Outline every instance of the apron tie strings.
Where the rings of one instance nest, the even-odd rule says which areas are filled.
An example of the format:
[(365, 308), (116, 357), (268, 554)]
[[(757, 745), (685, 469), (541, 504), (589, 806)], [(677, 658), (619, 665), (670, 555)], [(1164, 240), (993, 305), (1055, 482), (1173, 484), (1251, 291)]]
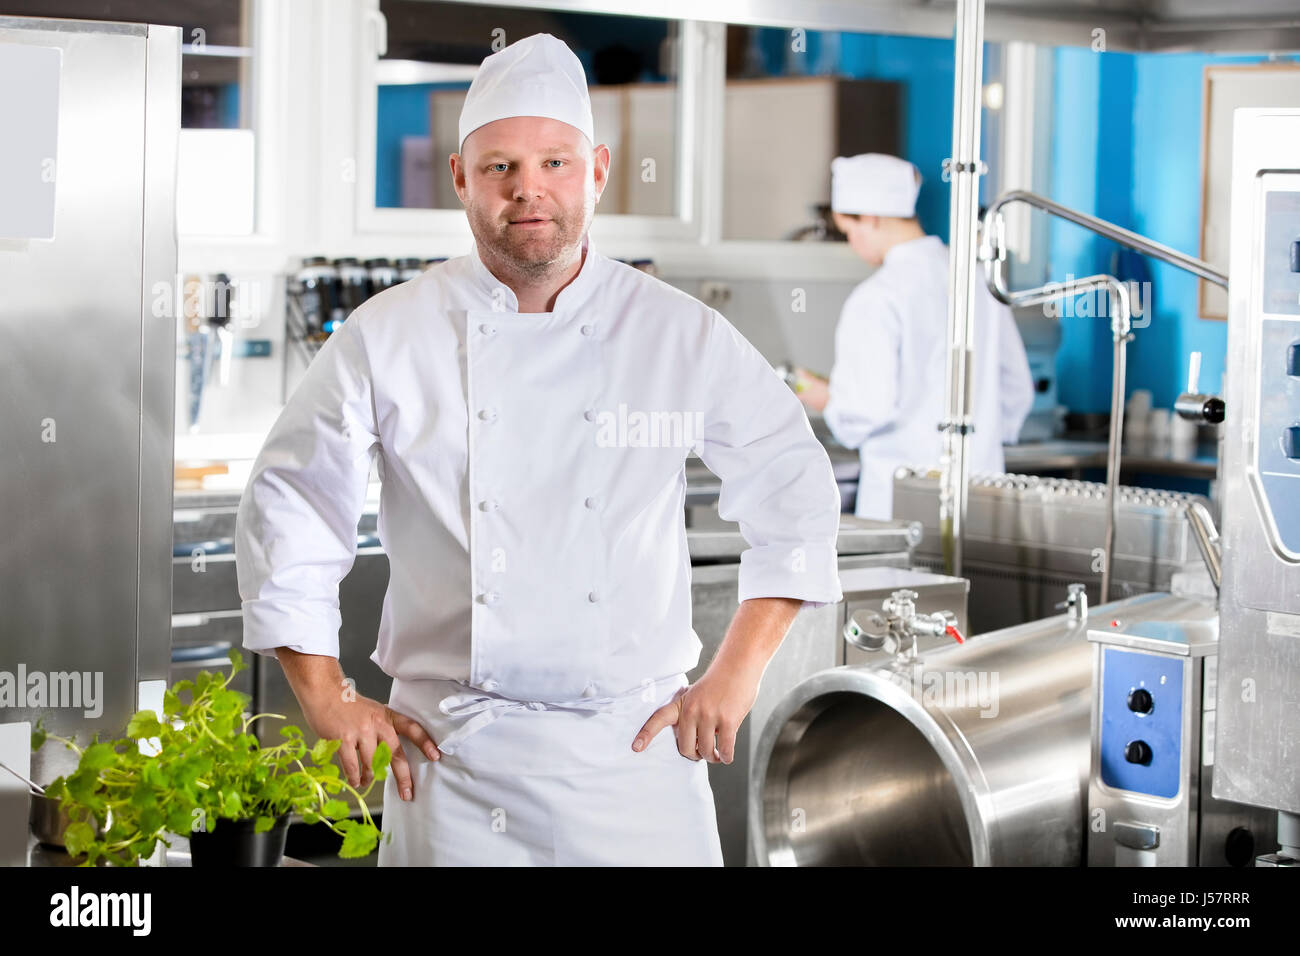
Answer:
[[(461, 725), (436, 743), (439, 750), (446, 754), (454, 754), (459, 743), (511, 710), (564, 710), (578, 712), (588, 716), (607, 711), (623, 698), (617, 697), (582, 698), (570, 701), (558, 702), (526, 701), (492, 695), (476, 690), (447, 696), (439, 704), (440, 711), (449, 716), (467, 718)], [(641, 687), (632, 692), (641, 692)]]

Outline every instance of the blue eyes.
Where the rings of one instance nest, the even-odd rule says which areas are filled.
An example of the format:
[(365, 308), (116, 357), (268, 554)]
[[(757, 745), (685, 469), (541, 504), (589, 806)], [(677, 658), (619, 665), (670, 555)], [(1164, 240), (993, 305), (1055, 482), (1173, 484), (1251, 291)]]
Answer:
[[(493, 171), (506, 172), (510, 164), (502, 162), (489, 165), (488, 170)], [(558, 168), (566, 163), (564, 160), (554, 159), (546, 161), (548, 165), (553, 164), (550, 168)]]

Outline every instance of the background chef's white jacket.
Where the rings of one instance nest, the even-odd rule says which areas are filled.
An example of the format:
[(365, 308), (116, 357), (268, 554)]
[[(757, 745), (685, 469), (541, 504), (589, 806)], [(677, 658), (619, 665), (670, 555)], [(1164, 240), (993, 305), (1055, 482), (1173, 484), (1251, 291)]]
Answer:
[(827, 454), (814, 436), (801, 405), (765, 359), (723, 316), (670, 285), (601, 255), (589, 241), (584, 265), (547, 314), (520, 314), (514, 293), (495, 278), (473, 251), (373, 297), (355, 311), (321, 348), (272, 429), (255, 463), (237, 513), (236, 556), (246, 647), (270, 657), (278, 645), (318, 655), (338, 656), (338, 584), (352, 566), (372, 455), (377, 454), (382, 487), (378, 531), (391, 563), (374, 661), (388, 674), (403, 680), (454, 679), (516, 700), (554, 702), (625, 693), (696, 666), (702, 646), (691, 626), (690, 562), (684, 526), (685, 462), (691, 446), (721, 481), (720, 514), (737, 522), (750, 547), (741, 556), (738, 600), (771, 596), (822, 604), (842, 599), (835, 559), (840, 500)]
[[(853, 290), (844, 306), (836, 329), (835, 354), (824, 418), (835, 439), (846, 447), (859, 449), (861, 468), (855, 512), (859, 517), (892, 518), (893, 473), (902, 465), (936, 465), (942, 456), (943, 438), (937, 427), (945, 415), (945, 358), (948, 345), (947, 319), (948, 249), (938, 237), (928, 236), (896, 245), (886, 255), (882, 266)], [(995, 301), (984, 285), (977, 281), (974, 342), (973, 421), (976, 429), (969, 443), (971, 473), (1004, 471), (1003, 443), (1014, 443), (1034, 401), (1033, 384), (1024, 347), (1009, 308)]]

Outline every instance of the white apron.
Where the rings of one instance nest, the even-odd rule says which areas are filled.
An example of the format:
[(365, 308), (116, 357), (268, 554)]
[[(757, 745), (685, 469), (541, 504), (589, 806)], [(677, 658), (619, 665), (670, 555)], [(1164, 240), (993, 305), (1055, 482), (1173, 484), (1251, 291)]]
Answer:
[(411, 770), (414, 800), (402, 801), (391, 773), (385, 783), (383, 829), (392, 842), (380, 842), (379, 866), (481, 866), (549, 865), (566, 866), (722, 866), (722, 855), (706, 761), (694, 761), (679, 754), (673, 727), (666, 727), (640, 754), (631, 750), (631, 742), (648, 717), (688, 682), (682, 674), (617, 698), (590, 698), (561, 703), (523, 702), (476, 690), (454, 681), (395, 681), (389, 706), (418, 720), (445, 750), (441, 760), (430, 762), (410, 740), (401, 739)]

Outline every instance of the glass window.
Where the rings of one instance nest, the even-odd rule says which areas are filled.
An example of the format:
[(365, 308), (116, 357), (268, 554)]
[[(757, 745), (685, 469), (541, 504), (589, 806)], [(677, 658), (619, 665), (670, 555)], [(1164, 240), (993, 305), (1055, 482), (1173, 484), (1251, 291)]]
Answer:
[(177, 222), (180, 235), (217, 236), (249, 235), (255, 231), (255, 159), (253, 93), (253, 39), (250, 25), (252, 0), (0, 0), (0, 14), (51, 18), (146, 23), (182, 28), (181, 130), (177, 175)]
[(249, 75), (252, 51), (244, 0), (0, 0), (0, 15), (144, 23), (182, 27), (182, 128), (225, 129), (252, 128)]
[(678, 189), (677, 136), (678, 123), (677, 24), (666, 20), (408, 0), (381, 0), (380, 9), (387, 21), (387, 54), (377, 62), (377, 111), (375, 206), (382, 208), (462, 209), (452, 184), (448, 156), (458, 150), (458, 122), (465, 95), (481, 60), (499, 48), (534, 33), (549, 33), (567, 42), (583, 64), (589, 85), (597, 143), (605, 143), (611, 150), (610, 180), (601, 202), (601, 213), (675, 216)]

